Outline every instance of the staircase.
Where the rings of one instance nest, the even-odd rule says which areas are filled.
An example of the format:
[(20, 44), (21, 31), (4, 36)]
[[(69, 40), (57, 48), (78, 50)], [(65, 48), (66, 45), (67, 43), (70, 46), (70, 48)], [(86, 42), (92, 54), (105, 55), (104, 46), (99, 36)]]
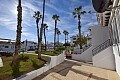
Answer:
[(82, 53), (91, 47), (93, 45), (90, 43), (86, 45), (88, 46), (86, 47), (87, 46), (83, 47)]
[(109, 39), (107, 40), (92, 50), (93, 57), (94, 56), (97, 54), (110, 46), (112, 46), (113, 43), (112, 43), (111, 39)]

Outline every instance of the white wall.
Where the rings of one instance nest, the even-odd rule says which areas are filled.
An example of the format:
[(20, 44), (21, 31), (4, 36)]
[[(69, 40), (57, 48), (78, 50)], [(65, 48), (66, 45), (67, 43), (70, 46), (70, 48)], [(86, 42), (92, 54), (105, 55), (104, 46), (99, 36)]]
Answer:
[(94, 47), (94, 48), (103, 43), (104, 42), (109, 39), (109, 32), (107, 27), (102, 27), (101, 25), (98, 25), (90, 27), (91, 31), (90, 34), (91, 32), (92, 40), (92, 47)]
[(0, 56), (0, 67), (3, 67), (3, 62)]
[[(113, 48), (113, 53), (115, 57), (116, 70), (120, 77), (120, 58), (119, 54), (120, 54), (118, 51), (118, 47), (114, 45)], [(119, 46), (119, 51), (120, 49), (120, 44)]]
[(45, 72), (52, 68), (61, 63), (65, 60), (64, 55), (65, 57), (64, 53), (63, 51), (63, 53), (57, 56), (51, 56), (51, 60), (50, 63), (49, 63), (45, 66), (41, 68), (28, 73), (19, 77), (15, 79), (12, 80), (31, 80)]
[(109, 47), (95, 55), (94, 57), (93, 55), (93, 66), (94, 66), (107, 69), (113, 70), (117, 69), (115, 67), (115, 60), (114, 56), (111, 45), (110, 47)]
[(91, 46), (90, 48), (86, 50), (86, 51), (81, 54), (72, 54), (72, 59), (77, 60), (83, 61), (86, 62), (92, 61), (92, 57), (93, 57), (92, 53), (92, 49), (93, 49)]

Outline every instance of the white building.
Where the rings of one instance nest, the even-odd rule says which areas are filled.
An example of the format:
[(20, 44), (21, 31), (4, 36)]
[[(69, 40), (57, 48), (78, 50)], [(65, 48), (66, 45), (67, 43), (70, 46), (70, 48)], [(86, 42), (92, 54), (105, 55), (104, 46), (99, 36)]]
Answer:
[[(98, 5), (95, 4), (97, 3), (101, 3), (101, 1), (99, 0), (100, 2), (93, 3), (94, 7), (97, 12), (101, 12), (99, 13), (98, 14), (98, 20), (99, 24), (100, 24), (105, 27), (107, 27), (109, 31), (109, 36), (107, 37), (110, 37), (110, 40), (104, 41), (105, 42), (100, 44), (100, 45), (93, 49), (93, 65), (99, 67), (105, 68), (107, 69), (116, 70), (116, 71), (120, 76), (120, 43), (119, 45), (120, 41), (120, 8), (116, 7), (120, 5), (120, 0), (104, 0), (102, 3), (104, 4), (100, 5), (102, 4)], [(103, 6), (103, 5), (107, 5), (108, 6)], [(106, 2), (104, 3), (104, 1), (108, 1)]]
[(38, 48), (38, 44), (37, 43), (33, 41), (28, 41), (26, 40), (22, 42), (21, 49), (28, 51), (33, 51), (37, 49)]
[(70, 37), (71, 42), (69, 43), (72, 45), (74, 45), (75, 41), (80, 37), (77, 35), (73, 35), (75, 36)]
[(105, 41), (109, 39), (109, 32), (107, 27), (102, 27), (102, 25), (97, 25), (89, 27), (89, 30), (88, 28), (90, 35), (89, 37), (90, 39), (88, 43), (91, 44), (86, 47), (83, 47), (83, 50), (80, 55), (79, 52), (80, 54), (80, 49), (78, 48), (75, 49), (75, 53), (77, 54), (72, 54), (72, 59), (79, 60), (86, 62), (92, 61), (93, 56), (92, 51), (92, 50), (98, 46)]
[(10, 39), (6, 39), (0, 38), (0, 51), (10, 52), (14, 52), (15, 50), (15, 41)]

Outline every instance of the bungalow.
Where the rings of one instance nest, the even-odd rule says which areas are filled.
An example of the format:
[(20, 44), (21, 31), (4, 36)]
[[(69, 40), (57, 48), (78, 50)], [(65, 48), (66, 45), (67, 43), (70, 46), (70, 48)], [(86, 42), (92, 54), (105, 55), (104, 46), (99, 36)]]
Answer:
[(0, 51), (10, 52), (14, 52), (15, 50), (15, 41), (10, 39), (6, 39), (0, 38)]

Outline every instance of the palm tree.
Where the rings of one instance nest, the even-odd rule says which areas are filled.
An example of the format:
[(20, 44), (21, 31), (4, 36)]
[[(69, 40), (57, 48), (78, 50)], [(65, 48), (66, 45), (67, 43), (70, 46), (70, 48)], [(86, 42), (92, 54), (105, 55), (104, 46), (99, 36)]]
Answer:
[(64, 30), (63, 33), (65, 36), (65, 45), (66, 43), (67, 38), (66, 40), (66, 38), (68, 34), (69, 34), (67, 30)]
[[(39, 28), (38, 24), (41, 18), (42, 18), (42, 14), (41, 16), (39, 11), (35, 11), (33, 17), (36, 19), (37, 31), (38, 43), (39, 43), (40, 39), (39, 32)], [(39, 44), (38, 44), (38, 48), (39, 48)], [(39, 52), (39, 51), (38, 49), (38, 54)]]
[[(77, 7), (79, 8), (75, 8), (73, 14), (73, 15), (75, 19), (77, 16), (78, 20), (78, 27), (80, 40), (81, 42), (81, 25), (80, 18), (81, 20), (81, 15), (83, 15), (87, 12), (86, 11), (82, 11), (82, 6)], [(80, 49), (82, 49), (82, 44), (80, 42)]]
[(17, 9), (18, 13), (17, 24), (17, 29), (16, 40), (15, 47), (15, 51), (13, 59), (12, 64), (15, 64), (16, 60), (17, 61), (20, 48), (21, 40), (22, 26), (21, 27), (22, 21), (22, 11), (21, 0), (18, 0), (18, 4)]
[(56, 31), (57, 25), (57, 21), (61, 21), (59, 20), (59, 16), (56, 14), (52, 16), (53, 20), (55, 20), (55, 25), (54, 38), (54, 49), (55, 51), (56, 43)]
[(57, 28), (56, 30), (58, 42), (57, 40), (58, 43), (58, 47), (59, 45), (59, 36), (61, 33), (59, 29)]
[(44, 29), (43, 27), (44, 31), (44, 35), (45, 45), (45, 52), (46, 50), (46, 46), (47, 48), (46, 41), (47, 43), (46, 38), (46, 30), (48, 30), (48, 28), (47, 24), (44, 24)]

